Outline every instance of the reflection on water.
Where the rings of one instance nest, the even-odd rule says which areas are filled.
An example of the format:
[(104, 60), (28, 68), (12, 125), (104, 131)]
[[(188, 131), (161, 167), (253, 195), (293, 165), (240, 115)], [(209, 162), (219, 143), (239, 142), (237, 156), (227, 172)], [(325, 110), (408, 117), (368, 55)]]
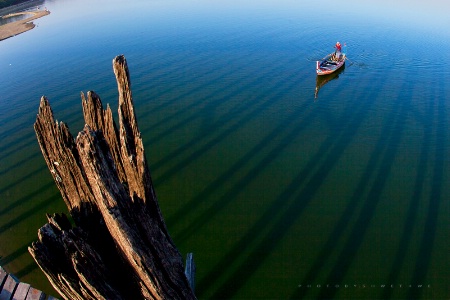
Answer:
[[(0, 8), (0, 22), (2, 22), (1, 17), (13, 13), (24, 12), (33, 10), (37, 10), (42, 7), (42, 6), (45, 2), (45, 0), (32, 0), (24, 2), (15, 5), (2, 8)], [(7, 21), (10, 22), (10, 20)]]
[(325, 85), (329, 82), (333, 80), (338, 79), (340, 74), (343, 73), (343, 72), (345, 68), (345, 63), (341, 68), (334, 72), (328, 75), (320, 75), (322, 76), (317, 75), (316, 78), (315, 97), (316, 100), (318, 97), (319, 90)]
[(5, 16), (1, 18), (0, 19), (0, 26), (3, 25), (14, 22), (23, 20), (32, 16), (33, 15), (29, 13), (25, 13), (23, 14), (10, 16)]

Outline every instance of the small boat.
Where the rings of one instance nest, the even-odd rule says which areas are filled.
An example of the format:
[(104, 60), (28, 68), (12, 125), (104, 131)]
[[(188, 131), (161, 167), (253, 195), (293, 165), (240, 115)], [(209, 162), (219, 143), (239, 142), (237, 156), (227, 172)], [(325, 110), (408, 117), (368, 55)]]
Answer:
[(337, 58), (333, 52), (325, 57), (320, 61), (316, 61), (316, 71), (317, 75), (327, 75), (332, 73), (336, 71), (342, 67), (345, 63), (346, 57), (345, 53), (341, 53)]

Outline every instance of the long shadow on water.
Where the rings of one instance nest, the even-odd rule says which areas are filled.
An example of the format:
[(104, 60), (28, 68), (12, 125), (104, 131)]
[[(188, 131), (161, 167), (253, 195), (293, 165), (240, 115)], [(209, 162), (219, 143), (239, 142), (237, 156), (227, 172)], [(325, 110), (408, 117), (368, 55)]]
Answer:
[[(233, 55), (229, 60), (221, 63), (222, 67), (215, 69), (213, 74), (205, 73), (196, 79), (206, 78), (212, 85), (219, 80), (228, 77), (230, 73), (230, 65), (233, 64), (239, 66), (239, 68), (235, 69), (234, 68), (232, 73), (238, 73), (243, 70), (248, 66), (257, 65), (259, 60), (263, 60), (265, 56), (255, 56), (254, 51), (241, 51), (238, 56)], [(178, 120), (177, 116), (181, 112), (178, 112), (168, 117), (163, 120), (151, 125), (152, 129), (160, 125), (167, 126), (167, 120), (173, 119)], [(198, 87), (186, 94), (176, 97), (180, 99), (192, 94), (196, 91), (201, 91), (205, 90), (205, 84), (201, 83)], [(191, 65), (205, 65), (204, 56), (200, 55), (195, 56), (200, 58), (198, 63), (186, 60)], [(166, 108), (167, 104), (166, 102), (156, 107), (152, 108), (152, 113), (161, 108)], [(201, 101), (195, 101), (189, 106), (184, 109), (190, 109), (201, 104)], [(161, 137), (165, 136), (167, 132), (172, 132), (174, 128), (170, 128), (164, 132), (162, 132), (157, 136)], [(223, 73), (217, 79), (211, 79), (213, 75), (219, 74), (218, 70), (223, 70)], [(165, 93), (169, 92), (174, 87), (172, 87), (162, 93), (158, 93), (156, 98), (161, 97)], [(241, 37), (239, 34), (232, 37), (235, 41), (239, 41)], [(182, 126), (187, 121), (183, 121), (178, 123)], [(178, 86), (182, 86), (186, 83), (182, 82)], [(210, 60), (214, 61), (215, 59), (213, 55)], [(222, 52), (219, 52), (220, 57), (223, 57)], [(248, 55), (241, 55), (245, 52)]]
[[(436, 147), (434, 158), (434, 164), (432, 186), (431, 192), (429, 197), (428, 214), (426, 220), (420, 247), (416, 263), (411, 281), (411, 285), (416, 286), (424, 284), (430, 264), (436, 234), (439, 211), (442, 193), (444, 167), (444, 161), (446, 154), (441, 152), (441, 148), (437, 146)], [(436, 109), (437, 119), (430, 122), (436, 121), (434, 126), (436, 129), (436, 140), (445, 140), (447, 127), (444, 126), (446, 117), (445, 113), (446, 111), (444, 92), (443, 92), (437, 97), (438, 103)], [(423, 289), (410, 289), (408, 296), (409, 299), (419, 298), (423, 292)]]
[[(201, 148), (194, 151), (187, 157), (172, 167), (153, 182), (157, 185), (179, 172), (179, 170), (185, 167), (194, 160), (199, 157), (206, 151), (221, 141), (227, 136), (231, 134), (240, 127), (249, 122), (257, 115), (256, 111), (261, 113), (263, 109), (267, 109), (268, 101), (265, 108), (260, 102), (255, 101), (253, 110), (246, 108), (241, 116), (241, 120), (232, 125), (227, 129), (218, 134), (214, 131), (202, 132), (200, 136), (194, 138), (189, 142), (181, 146), (156, 163), (153, 167), (156, 168), (162, 164), (170, 161), (187, 150), (200, 143), (199, 141), (204, 140), (210, 136), (216, 136), (201, 146)], [(211, 103), (205, 108), (201, 109), (206, 113), (217, 105), (217, 101), (232, 97), (239, 94), (239, 92), (257, 83), (260, 77), (257, 77), (249, 83), (243, 86), (239, 86), (239, 89), (223, 97), (215, 102)], [(224, 125), (237, 118), (233, 114), (235, 110), (227, 113), (230, 118), (224, 117), (220, 121)], [(218, 127), (223, 129), (223, 126)]]
[(15, 161), (14, 163), (15, 164), (10, 167), (1, 171), (0, 172), (0, 176), (2, 176), (8, 173), (13, 174), (15, 169), (17, 169), (22, 166), (27, 164), (31, 162), (30, 161), (40, 156), (40, 152), (38, 151), (34, 151), (31, 153), (28, 152), (27, 154), (29, 154), (28, 156), (24, 154), (20, 159), (19, 161)]
[(37, 205), (31, 207), (24, 212), (17, 216), (13, 219), (0, 227), (0, 234), (19, 223), (22, 222), (28, 218), (32, 215), (36, 214), (36, 212), (51, 205), (51, 204), (60, 199), (60, 195), (59, 194), (52, 197), (50, 197), (44, 201), (41, 202)]
[(35, 169), (31, 169), (26, 173), (21, 174), (21, 176), (19, 177), (15, 177), (13, 182), (8, 183), (8, 185), (2, 186), (0, 190), (1, 194), (9, 189), (21, 184), (21, 183), (27, 179), (33, 174), (41, 171), (47, 168), (45, 164), (45, 163), (41, 166)]
[[(35, 206), (31, 207), (25, 212), (17, 216), (12, 220), (0, 226), (0, 234), (12, 227), (16, 226), (19, 223), (24, 221), (32, 215), (38, 211), (44, 208), (49, 206), (61, 197), (57, 196), (51, 197)], [(0, 265), (4, 266), (25, 254), (28, 253), (28, 247), (32, 244), (33, 240), (20, 247), (19, 247), (13, 252), (5, 256), (0, 259)], [(33, 262), (15, 273), (14, 275), (20, 278), (24, 276), (37, 269), (37, 265)], [(12, 208), (9, 207), (2, 211), (2, 214)], [(50, 185), (54, 185), (53, 183)], [(31, 199), (31, 197), (28, 198)]]
[[(365, 190), (369, 189), (368, 185), (382, 159), (382, 154), (388, 145), (383, 141), (387, 134), (382, 134), (383, 139), (379, 140), (364, 172), (361, 177), (354, 192), (340, 218), (318, 255), (303, 279), (300, 285), (305, 286), (314, 283), (323, 268), (327, 263), (332, 254), (332, 250), (341, 238), (349, 224), (352, 216), (357, 210), (363, 196)], [(351, 236), (353, 239), (353, 234), (359, 234), (359, 242), (357, 238), (353, 250), (349, 243), (338, 260), (340, 267), (349, 264), (354, 256), (348, 253), (344, 254), (351, 249), (356, 253), (359, 244), (363, 240), (364, 232), (366, 231), (373, 213), (370, 209), (374, 209), (377, 201), (370, 202), (370, 196), (367, 202), (364, 211), (359, 218)], [(330, 275), (331, 279), (339, 282), (327, 282), (327, 284), (338, 284), (344, 277), (346, 269), (335, 272), (340, 274)], [(296, 289), (290, 299), (303, 299), (306, 295), (309, 289)], [(375, 89), (371, 92), (367, 91), (364, 99), (358, 99), (358, 101), (369, 102), (373, 105), (374, 99), (376, 99)], [(372, 194), (376, 193), (376, 190), (381, 187), (376, 185), (372, 190)], [(379, 175), (378, 181), (384, 176), (388, 175), (384, 173)], [(366, 111), (370, 111), (370, 106), (367, 106)], [(380, 88), (380, 84), (376, 85), (378, 91)], [(395, 114), (393, 114), (391, 119), (395, 119)], [(386, 123), (387, 127), (392, 120)], [(391, 139), (395, 141), (395, 135)], [(332, 295), (326, 295), (326, 297), (332, 297)], [(336, 266), (335, 270), (340, 269)], [(390, 165), (385, 163), (386, 167)]]
[[(27, 265), (14, 273), (14, 275), (15, 277), (20, 279), (21, 278), (38, 269), (38, 265), (33, 261), (33, 262)], [(27, 245), (26, 248), (24, 252), (28, 252), (27, 248), (29, 247)], [(3, 266), (5, 266), (5, 264), (1, 264)], [(16, 298), (11, 298), (14, 299), (18, 299)], [(1, 259), (0, 262), (1, 263)]]
[(0, 217), (3, 215), (7, 214), (11, 211), (20, 206), (27, 206), (29, 201), (33, 200), (33, 197), (48, 190), (50, 190), (56, 188), (55, 184), (53, 180), (46, 184), (42, 186), (40, 186), (36, 189), (24, 195), (17, 199), (11, 204), (7, 206), (3, 206), (1, 210), (0, 211)]
[[(167, 94), (170, 94), (174, 90), (178, 90), (186, 85), (186, 81), (180, 80), (176, 80), (177, 84), (169, 85), (163, 89), (159, 86), (152, 86), (145, 88), (155, 90), (156, 92), (152, 94), (152, 98), (155, 99), (166, 98), (166, 101), (161, 101), (160, 104), (153, 106), (150, 112), (144, 111), (140, 111), (141, 114), (145, 115), (146, 113), (155, 114), (162, 109), (167, 109), (168, 105), (176, 104), (177, 100), (183, 99), (183, 95), (172, 96), (168, 97)], [(204, 58), (200, 58), (196, 61), (188, 60), (184, 60), (183, 63), (175, 62), (170, 66), (177, 66), (175, 67), (169, 68), (169, 66), (166, 67), (163, 74), (158, 75), (158, 82), (173, 81), (173, 74), (178, 72), (184, 75), (184, 69), (192, 65), (196, 65), (200, 63), (210, 63), (207, 61), (205, 62)], [(225, 64), (219, 68), (216, 68), (214, 74), (205, 73), (195, 78), (195, 82), (204, 79), (211, 79), (211, 76), (218, 76), (217, 79), (219, 79), (227, 74), (226, 72), (220, 73), (220, 71), (226, 69), (226, 64)], [(153, 130), (159, 126), (166, 126), (166, 122), (176, 118), (177, 113), (170, 115), (162, 120), (152, 124), (151, 122), (146, 122), (145, 125), (149, 125)], [(192, 94), (197, 91), (201, 91), (201, 82), (198, 85), (190, 89), (189, 94)], [(152, 99), (147, 100), (152, 102)], [(213, 57), (209, 60), (212, 61)]]
[[(179, 221), (179, 218), (187, 217), (181, 213), (188, 211), (194, 211), (197, 206), (209, 196), (218, 185), (222, 185), (234, 175), (244, 168), (258, 152), (261, 152), (270, 145), (272, 140), (280, 136), (283, 131), (291, 125), (291, 123), (297, 120), (298, 113), (306, 107), (302, 107), (291, 114), (291, 118), (287, 119), (243, 156), (226, 171), (216, 179), (197, 196), (187, 204), (185, 210), (180, 210), (174, 217), (169, 219), (171, 221)], [(254, 168), (253, 168), (244, 175), (237, 184), (218, 199), (204, 212), (193, 220), (188, 227), (184, 229), (182, 235), (175, 235), (177, 241), (184, 241), (200, 227), (202, 226), (229, 203), (230, 199), (234, 199), (243, 189), (247, 185), (260, 173), (262, 169), (275, 159), (281, 150), (289, 144), (290, 139), (285, 139), (279, 143), (279, 147), (268, 155)], [(258, 107), (258, 114), (264, 110), (270, 108), (271, 105), (276, 105), (277, 101), (273, 99), (279, 99), (278, 95), (286, 86), (287, 90), (298, 83), (293, 82), (288, 86), (282, 85), (278, 86), (278, 92), (268, 97), (266, 102), (259, 102)], [(242, 123), (237, 123), (235, 127), (229, 129), (233, 132), (241, 127)], [(246, 122), (250, 118), (243, 117), (241, 122)], [(255, 117), (255, 110), (250, 114)]]
[[(332, 252), (331, 250), (336, 244), (341, 235), (350, 222), (352, 214), (355, 212), (363, 192), (366, 188), (366, 186), (370, 179), (372, 171), (369, 167), (362, 176), (361, 180), (353, 194), (354, 195), (350, 200), (345, 209), (340, 219), (334, 227), (333, 231), (329, 234), (329, 238), (326, 242), (317, 256), (317, 258), (310, 269), (307, 273), (300, 285), (305, 286), (312, 283), (318, 275), (321, 269), (326, 265), (327, 259), (331, 256)], [(371, 91), (366, 91), (364, 98), (358, 97), (358, 103), (368, 103), (367, 106), (358, 108), (366, 114), (367, 114), (373, 104), (376, 90), (374, 89)], [(332, 115), (326, 117), (327, 118), (330, 128), (336, 128), (337, 124), (342, 122), (341, 118), (337, 118)], [(296, 289), (291, 297), (292, 299), (303, 298), (306, 291), (302, 290)], [(350, 95), (351, 98), (357, 96), (353, 95)]]
[[(218, 90), (216, 89), (205, 95), (183, 108), (183, 110), (180, 109), (175, 113), (161, 121), (153, 125), (152, 129), (162, 124), (167, 125), (168, 120), (173, 119), (177, 121), (177, 123), (170, 127), (166, 128), (157, 135), (152, 138), (152, 142), (155, 142), (178, 129), (185, 128), (189, 122), (192, 122), (202, 116), (209, 113), (209, 111), (225, 102), (230, 98), (242, 91), (244, 89), (239, 84), (239, 82), (236, 82), (234, 90), (228, 86), (225, 86)], [(173, 159), (176, 154), (173, 152), (152, 165), (152, 170), (157, 170), (162, 165)], [(199, 85), (197, 88), (179, 96), (180, 99), (191, 96), (196, 92), (204, 90), (207, 86), (203, 85)], [(178, 117), (185, 112), (203, 106), (200, 112), (182, 119)], [(179, 148), (176, 152), (183, 152), (194, 144), (198, 143), (198, 139), (193, 139), (191, 143), (185, 145)], [(215, 79), (219, 80), (227, 76), (228, 72), (226, 72)], [(200, 137), (203, 139), (209, 134), (213, 134), (211, 131)], [(209, 85), (214, 86), (215, 81), (210, 81)], [(219, 98), (215, 97), (216, 93), (222, 96)], [(254, 63), (254, 61), (245, 61), (249, 64)], [(244, 65), (239, 69), (245, 69)], [(253, 82), (257, 82), (257, 78), (255, 78)], [(228, 94), (223, 94), (226, 90)]]
[[(278, 199), (275, 203), (260, 220), (246, 236), (225, 257), (237, 257), (243, 249), (247, 248), (251, 241), (257, 238), (257, 233), (264, 230), (262, 229), (267, 226), (268, 221), (272, 218), (274, 211), (279, 211), (282, 206), (278, 207), (279, 204), (286, 204), (286, 199), (289, 199), (295, 192), (300, 184), (304, 180), (320, 159), (322, 159), (330, 148), (329, 143), (323, 145), (318, 153), (310, 162), (304, 170), (289, 187)], [(282, 148), (301, 131), (305, 129), (310, 122), (313, 115), (303, 118), (301, 123), (293, 127), (291, 122), (297, 118), (302, 108), (298, 110), (293, 112), (292, 119), (286, 119), (283, 127), (290, 128), (290, 133), (278, 145), (260, 164), (265, 164), (274, 159), (270, 157), (278, 155)], [(215, 295), (217, 297), (231, 297), (237, 289), (246, 279), (254, 269), (243, 266), (240, 272), (236, 272), (235, 277), (240, 279), (230, 281), (221, 288)], [(199, 291), (202, 284), (206, 286), (216, 279), (220, 272), (219, 270), (226, 267), (230, 262), (226, 259), (219, 263), (205, 278), (207, 278), (204, 283), (200, 283)], [(319, 172), (320, 174), (315, 179), (316, 183), (324, 179), (322, 176), (323, 172)], [(271, 134), (280, 134), (283, 129), (279, 128)], [(264, 243), (261, 245), (266, 249), (271, 248), (271, 246)], [(259, 263), (248, 263), (256, 268)], [(261, 255), (253, 258), (256, 260), (262, 259)], [(255, 175), (253, 173), (249, 173), (249, 176)], [(280, 233), (274, 232), (274, 236)], [(268, 139), (272, 138), (270, 133)], [(286, 224), (283, 220), (279, 222)], [(313, 185), (307, 184), (311, 188)], [(233, 190), (239, 191), (238, 188)], [(241, 274), (246, 274), (245, 276)]]
[(15, 273), (15, 275), (19, 278), (21, 278), (38, 269), (38, 265), (33, 261), (33, 262), (29, 264)]
[[(20, 136), (20, 140), (17, 140), (17, 138), (13, 138), (9, 143), (5, 143), (5, 139), (4, 138), (2, 144), (0, 147), (0, 161), (2, 161), (6, 159), (10, 156), (19, 151), (26, 145), (30, 145), (33, 141), (37, 143), (36, 137), (33, 130), (31, 129), (33, 125), (30, 125), (30, 130)], [(12, 136), (14, 134), (9, 133), (8, 138)]]
[[(326, 283), (337, 285), (341, 284), (353, 261), (365, 237), (365, 235), (375, 214), (376, 207), (381, 199), (381, 195), (388, 178), (389, 173), (397, 154), (404, 126), (403, 120), (405, 105), (404, 101), (397, 101), (391, 108), (390, 115), (384, 118), (385, 122), (384, 129), (375, 147), (366, 169), (365, 173), (356, 190), (358, 192), (368, 188), (368, 193), (362, 208), (357, 219), (341, 252), (338, 256), (337, 261), (327, 278)], [(319, 294), (318, 299), (332, 299), (338, 291), (337, 289), (322, 289)], [(365, 186), (371, 176), (375, 176), (371, 187)], [(362, 200), (361, 195), (355, 194), (350, 202), (356, 202), (356, 199)]]
[[(186, 150), (196, 145), (199, 139), (213, 135), (217, 136), (211, 141), (196, 152), (200, 152), (206, 151), (211, 147), (249, 122), (257, 116), (268, 110), (273, 106), (276, 106), (280, 97), (277, 97), (285, 87), (290, 89), (294, 84), (286, 86), (290, 81), (285, 81), (280, 84), (275, 82), (271, 95), (264, 92), (260, 94), (253, 94), (251, 99), (233, 108), (228, 112), (220, 117), (212, 126), (223, 130), (228, 123), (235, 122), (221, 133), (211, 130), (208, 132), (201, 133), (201, 136), (193, 138), (190, 142), (182, 146), (167, 156), (163, 161), (169, 161)], [(242, 168), (243, 164), (248, 161), (251, 157), (246, 154), (245, 159), (240, 159), (238, 164), (233, 165), (237, 167), (231, 167), (230, 170), (235, 170), (231, 173), (226, 171), (219, 179), (214, 180), (214, 183), (209, 185), (201, 194), (203, 199), (216, 188), (218, 183), (222, 183), (228, 179), (234, 173), (238, 171), (239, 167)], [(223, 98), (232, 97), (248, 87), (254, 87), (257, 82), (267, 74), (275, 73), (277, 69), (269, 69), (260, 76), (255, 78), (249, 83)], [(168, 219), (168, 223), (177, 220), (185, 216), (187, 211), (193, 211), (192, 203), (198, 203), (193, 199), (184, 207), (180, 209), (178, 214), (173, 217)], [(184, 161), (190, 162), (193, 157), (191, 155)], [(262, 149), (265, 144), (256, 149)], [(256, 152), (250, 151), (252, 156)], [(211, 128), (210, 124), (207, 128)], [(200, 196), (195, 198), (197, 200)], [(260, 99), (266, 99), (263, 101)]]
[[(249, 63), (250, 58), (255, 58), (254, 51), (247, 51), (247, 55), (243, 56), (241, 51), (239, 57), (234, 56), (224, 61), (218, 60), (216, 56), (210, 54), (206, 55), (201, 52), (196, 51), (187, 54), (183, 50), (183, 54), (179, 57), (173, 55), (169, 56), (165, 53), (161, 62), (157, 57), (149, 68), (153, 70), (149, 76), (146, 76), (146, 80), (152, 82), (172, 80), (173, 73), (179, 73), (184, 74), (187, 68), (192, 71), (202, 68), (196, 68), (199, 66), (210, 65), (213, 61), (215, 64), (214, 73), (207, 72), (195, 78), (196, 81), (203, 78), (209, 81), (215, 81), (227, 77), (230, 73), (229, 64), (244, 65), (243, 61)], [(158, 99), (173, 90), (186, 85), (186, 81), (177, 80), (178, 84), (162, 90), (157, 84), (151, 88), (159, 91), (151, 97)], [(159, 126), (165, 126), (168, 119), (176, 119), (177, 113), (168, 117), (163, 120), (151, 125), (152, 130)], [(150, 114), (156, 114), (159, 110), (167, 108), (168, 103), (165, 101), (160, 104), (152, 107)], [(219, 58), (229, 57), (223, 54), (223, 50), (218, 50), (216, 54)], [(202, 82), (200, 85), (192, 90), (200, 91), (204, 90), (205, 86)], [(244, 34), (232, 36), (234, 40), (238, 41)], [(188, 95), (180, 96), (173, 100), (181, 99)], [(218, 78), (211, 80), (216, 74), (220, 74)], [(235, 72), (242, 68), (238, 68)], [(187, 60), (186, 56), (190, 57)], [(193, 92), (188, 93), (193, 95)], [(194, 61), (192, 57), (196, 58)], [(215, 63), (220, 62), (219, 65)], [(167, 57), (171, 58), (170, 61)]]
[[(421, 148), (414, 188), (413, 192), (405, 218), (402, 235), (398, 243), (399, 247), (396, 253), (392, 267), (386, 282), (393, 284), (402, 284), (398, 280), (403, 265), (409, 248), (411, 243), (413, 229), (417, 222), (418, 212), (424, 186), (425, 178), (429, 156), (429, 151), (431, 143), (432, 129), (432, 124), (426, 124), (431, 118), (423, 117), (423, 115), (416, 115), (417, 122), (421, 123), (424, 131), (424, 137)], [(382, 299), (390, 299), (395, 289), (385, 289), (382, 295)], [(424, 112), (427, 117), (433, 115), (433, 109), (434, 105), (431, 101), (428, 104), (428, 109)], [(408, 91), (412, 94), (412, 88), (410, 87), (402, 90)], [(406, 98), (411, 99), (411, 96)], [(405, 82), (409, 82), (407, 79)]]
[[(307, 122), (311, 120), (312, 116), (306, 117), (300, 126), (292, 127), (292, 122), (297, 120), (293, 114), (286, 122), (279, 126), (268, 135), (232, 167), (225, 175), (236, 173), (242, 166), (237, 163), (247, 163), (247, 158), (251, 158), (258, 152), (263, 150), (269, 143), (272, 139), (280, 135), (280, 132), (289, 127), (293, 130), (277, 144), (277, 146), (261, 159), (259, 163), (245, 174), (239, 182), (230, 189), (205, 212), (195, 221), (191, 223), (189, 233), (193, 233), (200, 225), (204, 225), (210, 218), (210, 214), (215, 214), (219, 210), (224, 208), (231, 199), (235, 198), (242, 190), (246, 186), (260, 173), (262, 169), (275, 159), (282, 149), (287, 146), (289, 141), (304, 127)], [(255, 228), (237, 243), (232, 250), (227, 253), (226, 258), (217, 264), (205, 277), (198, 285), (198, 292), (200, 297), (203, 290), (212, 283), (218, 280), (221, 272), (231, 265), (233, 261), (237, 261), (237, 259), (253, 240), (257, 238), (257, 233), (256, 228), (262, 231), (267, 222), (267, 217), (263, 217), (251, 228)], [(218, 298), (232, 296), (232, 292), (228, 292), (228, 294), (216, 293), (214, 298)], [(292, 194), (298, 186), (297, 184), (289, 186), (293, 189), (287, 193)], [(198, 197), (199, 201), (202, 198)]]
[[(245, 262), (235, 268), (235, 270), (213, 295), (213, 299), (229, 299), (238, 291), (271, 253), (312, 199), (319, 189), (324, 179), (354, 136), (360, 123), (364, 118), (364, 113), (358, 114), (359, 108), (351, 107), (355, 117), (347, 120), (343, 125), (350, 131), (343, 130), (344, 134), (327, 138), (316, 153), (299, 174), (291, 182), (259, 219), (247, 232), (241, 239), (205, 277), (199, 284), (199, 292), (219, 279), (222, 270), (229, 269), (235, 261), (239, 261), (238, 257), (248, 253)], [(296, 126), (288, 126), (290, 131), (284, 139), (287, 143), (304, 130), (315, 115), (305, 116)], [(281, 142), (269, 155), (277, 155), (281, 149)], [(298, 117), (298, 112), (291, 117)], [(265, 159), (270, 159), (268, 155)], [(252, 247), (254, 243), (258, 244)]]
[[(174, 160), (178, 156), (184, 153), (189, 149), (193, 149), (195, 145), (199, 144), (199, 141), (208, 139), (209, 137), (214, 135), (216, 132), (212, 131), (208, 131), (199, 137), (195, 137), (185, 144), (180, 146), (152, 165), (152, 171), (156, 171), (163, 166), (168, 163)], [(232, 97), (239, 92), (237, 90), (234, 94), (230, 93), (209, 103), (204, 105), (200, 112), (187, 118), (179, 122), (174, 126), (163, 132), (156, 137), (156, 139), (161, 138), (178, 129), (185, 127), (189, 122), (193, 122), (200, 117), (198, 115), (203, 115), (218, 106), (217, 102), (225, 101), (228, 97)], [(176, 167), (172, 167), (169, 171), (165, 172), (163, 176), (159, 178), (154, 182), (157, 184), (165, 180), (169, 177), (178, 172), (182, 166), (179, 163)], [(222, 124), (223, 127), (225, 125), (231, 120), (223, 117)], [(237, 111), (235, 110), (231, 111), (226, 114), (231, 117), (233, 112)], [(224, 87), (223, 90), (214, 91), (220, 93), (228, 88)], [(190, 162), (191, 158), (183, 161)], [(241, 106), (245, 106), (245, 103), (242, 103)], [(207, 148), (211, 147), (211, 143), (207, 143), (210, 145)], [(200, 100), (205, 100), (209, 97), (204, 97), (206, 98)], [(201, 147), (205, 148), (206, 146)]]
[[(35, 121), (36, 115), (38, 111), (40, 101), (40, 97), (36, 99), (36, 105), (31, 107), (27, 106), (22, 107), (21, 110), (15, 109), (13, 114), (9, 114), (5, 120), (6, 124), (2, 126), (0, 135), (0, 139), (4, 140), (6, 138), (12, 136), (19, 136), (24, 139), (28, 142), (34, 134), (33, 125)], [(61, 101), (56, 101), (60, 99), (49, 99), (52, 104), (52, 108), (53, 112), (57, 114), (60, 111), (66, 109), (68, 105), (72, 104), (71, 102), (69, 103)], [(16, 138), (13, 138), (11, 144), (1, 147), (1, 150), (6, 149), (10, 149), (12, 144), (19, 149), (17, 145), (21, 143), (21, 139), (19, 142)], [(65, 121), (69, 124), (72, 122), (77, 120), (80, 116), (72, 114), (73, 115), (66, 115)]]
[[(192, 86), (192, 81), (190, 84), (190, 89), (184, 93), (174, 96), (172, 96), (159, 104), (153, 107), (149, 113), (152, 115), (162, 109), (167, 109), (168, 105), (176, 105), (181, 100), (186, 99), (204, 91), (209, 86), (214, 87), (218, 81), (226, 79), (230, 73), (230, 65), (232, 62), (236, 63), (236, 59), (222, 62), (221, 65), (216, 66), (213, 73), (206, 72), (194, 79), (196, 85)], [(182, 110), (178, 110), (172, 114), (168, 115), (162, 120), (153, 123), (149, 122), (145, 123), (145, 127), (142, 127), (142, 131), (146, 131), (146, 128), (151, 128), (152, 131), (162, 125), (166, 131), (160, 133), (157, 136), (152, 138), (152, 143), (160, 139), (165, 136), (164, 132), (174, 130), (167, 128), (167, 123), (173, 120), (177, 121), (181, 125), (187, 122), (185, 121), (180, 121), (179, 116), (187, 111), (199, 106), (210, 97), (213, 97), (216, 92), (212, 91), (209, 95), (202, 94), (202, 97), (192, 102)], [(158, 93), (154, 94), (152, 97), (156, 99), (167, 97), (166, 95), (172, 91), (182, 88), (186, 85), (186, 81), (177, 80), (178, 84), (172, 85), (165, 89), (158, 89)], [(233, 71), (238, 72), (245, 68), (245, 63), (249, 64), (251, 62), (250, 58), (254, 59), (255, 63), (259, 58), (249, 55), (239, 57), (238, 62), (242, 60), (240, 67)], [(204, 58), (200, 58), (198, 64), (205, 64)], [(188, 66), (193, 65), (197, 65), (195, 62), (189, 61)], [(214, 57), (209, 60), (213, 61)]]
[(0, 258), (0, 266), (4, 266), (13, 261), (21, 256), (26, 253), (28, 253), (28, 248), (31, 244), (33, 241), (33, 240), (26, 242), (24, 246), (19, 247), (13, 252), (4, 257)]
[[(28, 253), (28, 248), (31, 244), (34, 241), (29, 241), (29, 242), (19, 248), (11, 254), (5, 257), (1, 258), (0, 259), (0, 266), (4, 267), (10, 262), (18, 258), (23, 255)], [(33, 261), (33, 262), (24, 267), (19, 270), (14, 272), (14, 276), (15, 276), (20, 279), (21, 278), (38, 269), (38, 265)]]
[[(341, 217), (334, 227), (333, 231), (329, 235), (329, 237), (322, 248), (318, 253), (316, 260), (312, 263), (311, 267), (302, 281), (300, 286), (306, 286), (313, 283), (318, 276), (323, 267), (327, 264), (328, 260), (332, 254), (332, 251), (344, 232), (350, 222), (352, 215), (355, 213), (364, 191), (366, 190), (374, 171), (376, 165), (379, 160), (380, 152), (374, 151), (374, 154), (371, 159), (366, 170), (362, 175), (360, 180)], [(300, 299), (304, 298), (308, 290), (304, 289), (296, 289), (290, 299)], [(372, 94), (368, 94), (366, 99), (360, 99), (360, 101), (369, 101)], [(367, 110), (370, 107), (366, 107)]]

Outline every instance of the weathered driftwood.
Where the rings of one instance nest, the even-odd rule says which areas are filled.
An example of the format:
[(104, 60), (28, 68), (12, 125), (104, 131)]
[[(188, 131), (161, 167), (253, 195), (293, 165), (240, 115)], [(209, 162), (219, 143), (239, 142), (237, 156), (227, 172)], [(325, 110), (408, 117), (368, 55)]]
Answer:
[(169, 235), (162, 217), (152, 183), (134, 110), (127, 64), (124, 56), (118, 56), (112, 62), (117, 81), (119, 94), (119, 127), (115, 124), (110, 107), (104, 110), (99, 96), (92, 92), (87, 92), (87, 98), (82, 94), (83, 112), (86, 124), (75, 140), (66, 124), (56, 122), (47, 98), (42, 97), (35, 126), (38, 141), (48, 167), (75, 223), (74, 229), (66, 216), (56, 214), (48, 217), (48, 223), (38, 231), (39, 241), (33, 243), (29, 251), (57, 291), (66, 299), (196, 299), (184, 272), (182, 258)]

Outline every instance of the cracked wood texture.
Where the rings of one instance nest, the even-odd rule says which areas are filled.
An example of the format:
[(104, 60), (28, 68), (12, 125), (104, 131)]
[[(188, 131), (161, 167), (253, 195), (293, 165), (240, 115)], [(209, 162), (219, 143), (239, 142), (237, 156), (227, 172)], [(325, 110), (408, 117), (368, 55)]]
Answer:
[(81, 95), (85, 126), (75, 140), (65, 123), (55, 121), (48, 99), (42, 96), (36, 121), (34, 127), (43, 156), (74, 222), (74, 228), (64, 214), (47, 215), (48, 221), (38, 232), (38, 240), (29, 247), (29, 251), (56, 290), (66, 299), (196, 299), (184, 272), (182, 258), (169, 235), (157, 202), (134, 110), (129, 72), (125, 58), (118, 55), (113, 61), (113, 68), (117, 80), (119, 95), (119, 126), (116, 126), (109, 106), (104, 110), (99, 96), (93, 92)]

